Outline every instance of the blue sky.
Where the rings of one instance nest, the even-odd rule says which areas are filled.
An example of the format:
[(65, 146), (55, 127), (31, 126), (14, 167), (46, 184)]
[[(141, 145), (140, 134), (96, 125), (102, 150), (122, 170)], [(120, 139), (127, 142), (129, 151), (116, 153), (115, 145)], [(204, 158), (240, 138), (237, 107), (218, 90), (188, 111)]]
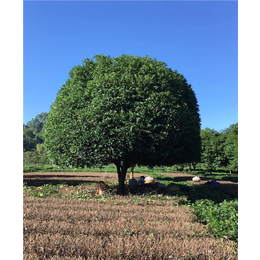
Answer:
[(81, 65), (84, 58), (92, 58), (97, 54), (103, 54), (115, 57), (125, 54), (143, 56), (147, 55), (165, 63), (174, 70), (182, 73), (192, 87), (197, 97), (200, 110), (202, 130), (207, 127), (220, 131), (238, 122), (238, 5), (236, 1), (185, 1), (149, 2), (145, 1), (113, 2), (108, 1), (104, 2), (81, 1), (77, 2), (59, 2), (47, 1), (37, 2), (25, 1), (23, 8), (24, 15), (23, 34), (23, 122), (26, 123), (42, 112), (49, 112), (51, 105), (54, 101), (58, 91), (67, 80), (69, 71), (76, 65)]

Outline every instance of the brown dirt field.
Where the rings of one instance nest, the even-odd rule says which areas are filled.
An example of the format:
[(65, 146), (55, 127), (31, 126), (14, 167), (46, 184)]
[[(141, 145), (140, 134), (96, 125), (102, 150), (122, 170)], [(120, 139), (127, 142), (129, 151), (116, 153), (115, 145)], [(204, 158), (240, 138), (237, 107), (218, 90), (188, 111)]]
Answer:
[[(53, 193), (64, 196), (59, 198), (48, 196), (43, 198), (31, 197), (29, 193), (36, 190), (24, 190), (24, 239), (23, 243), (24, 259), (31, 260), (53, 259), (57, 260), (66, 259), (76, 259), (80, 260), (87, 259), (127, 259), (131, 260), (170, 259), (197, 259), (201, 260), (212, 259), (238, 259), (237, 248), (237, 243), (228, 240), (216, 239), (208, 233), (206, 227), (194, 221), (190, 208), (186, 206), (178, 206), (178, 197), (159, 198), (155, 196), (150, 197), (134, 196), (124, 196), (112, 195), (100, 197), (94, 195), (96, 187), (93, 183), (97, 183), (101, 180), (109, 182), (117, 182), (117, 174), (105, 172), (47, 172), (45, 173), (24, 173), (24, 179), (29, 186), (38, 186), (49, 183), (56, 183), (69, 182), (76, 186), (66, 186), (59, 188), (58, 193)], [(171, 178), (181, 178), (189, 182), (194, 175), (187, 174), (163, 173)], [(220, 181), (223, 185), (238, 185), (233, 183)], [(146, 174), (135, 173), (134, 177), (138, 177)], [(78, 199), (80, 195), (88, 195), (83, 199)], [(85, 185), (77, 185), (84, 181)]]
[[(117, 177), (117, 173), (105, 172), (45, 172), (43, 173), (23, 173), (24, 181), (26, 181), (28, 186), (39, 186), (50, 183), (59, 183), (64, 182), (77, 185), (78, 184), (86, 182), (93, 183), (97, 183), (101, 180), (108, 182), (116, 182), (118, 181)], [(166, 175), (172, 178), (177, 181), (186, 181), (195, 185), (204, 185), (210, 178), (205, 177), (201, 177), (201, 181), (197, 183), (192, 181), (192, 179), (195, 175), (183, 173), (160, 173)], [(217, 188), (232, 196), (237, 197), (238, 191), (238, 183), (233, 182), (229, 181), (217, 180), (220, 184)], [(146, 174), (134, 173), (134, 177), (138, 178), (141, 176), (149, 176)], [(129, 180), (131, 174), (127, 173), (126, 180)]]
[[(34, 181), (37, 184), (41, 182), (45, 184), (46, 183), (52, 181), (75, 181), (90, 182), (94, 182), (98, 183), (101, 180), (111, 182), (117, 182), (118, 180), (117, 173), (105, 172), (37, 172), (35, 173), (23, 173), (24, 179), (25, 181), (30, 182)], [(149, 176), (146, 174), (134, 173), (134, 178), (138, 178), (141, 176)], [(126, 180), (129, 180), (130, 176), (129, 172), (126, 177)], [(37, 186), (39, 185), (34, 185)]]
[(30, 260), (41, 259), (123, 259), (189, 259), (237, 259), (236, 243), (228, 240), (215, 239), (207, 235), (206, 228), (200, 224), (192, 221), (192, 215), (189, 207), (177, 205), (177, 201), (173, 199), (163, 200), (142, 198), (135, 196), (116, 196), (112, 199), (105, 200), (99, 197), (82, 200), (70, 198), (37, 198), (24, 196), (24, 259)]
[(97, 183), (101, 180), (111, 182), (116, 182), (118, 181), (117, 177), (117, 173), (105, 172), (45, 172), (41, 173), (36, 172), (38, 173), (25, 173), (23, 174), (24, 178), (24, 181), (27, 181), (28, 185), (32, 185), (30, 183), (34, 184), (34, 186), (37, 186), (45, 184), (52, 182), (54, 183), (57, 182), (84, 182)]
[[(42, 182), (53, 181), (75, 181), (90, 182), (94, 182), (98, 183), (101, 180), (111, 182), (116, 182), (118, 181), (117, 177), (117, 173), (105, 172), (38, 172), (34, 173), (23, 173), (24, 179), (26, 181), (37, 181)], [(182, 181), (180, 180), (186, 181), (189, 183), (199, 184), (203, 184), (207, 182), (210, 178), (206, 177), (200, 177), (202, 181), (198, 183), (192, 182), (192, 179), (195, 175), (184, 173), (158, 173), (161, 174), (166, 175), (177, 180)], [(236, 185), (238, 184), (230, 181), (216, 180), (222, 184), (232, 184)], [(141, 176), (148, 176), (150, 175), (139, 173), (134, 173), (134, 178), (138, 178)], [(130, 174), (128, 173), (125, 180), (129, 180)]]

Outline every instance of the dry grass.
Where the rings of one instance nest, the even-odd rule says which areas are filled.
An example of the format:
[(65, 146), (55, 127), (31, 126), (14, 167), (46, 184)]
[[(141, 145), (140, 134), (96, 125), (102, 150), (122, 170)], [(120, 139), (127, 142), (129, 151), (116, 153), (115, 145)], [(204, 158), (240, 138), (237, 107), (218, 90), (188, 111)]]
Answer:
[[(237, 244), (231, 241), (216, 239), (209, 237), (204, 226), (192, 221), (192, 214), (188, 206), (178, 206), (177, 198), (165, 198), (128, 196), (122, 197), (118, 196), (100, 197), (95, 198), (92, 196), (84, 200), (80, 200), (70, 196), (63, 198), (54, 198), (50, 197), (38, 198), (27, 196), (30, 191), (24, 191), (24, 259), (32, 260), (41, 259), (150, 259), (237, 259)], [(85, 194), (87, 190), (96, 188), (92, 185), (61, 187), (59, 194)]]

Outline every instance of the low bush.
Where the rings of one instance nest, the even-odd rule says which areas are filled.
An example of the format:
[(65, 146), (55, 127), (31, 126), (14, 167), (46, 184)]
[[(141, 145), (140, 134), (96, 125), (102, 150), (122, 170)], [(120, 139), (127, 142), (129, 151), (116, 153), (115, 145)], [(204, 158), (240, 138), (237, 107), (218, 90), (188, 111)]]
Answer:
[[(36, 187), (28, 188), (28, 190), (34, 190), (30, 192), (30, 196), (36, 197), (40, 197), (42, 198), (50, 195), (56, 193), (58, 193), (57, 188), (59, 188), (63, 186), (61, 185), (54, 185), (50, 184), (46, 184), (37, 188)], [(26, 189), (26, 187), (23, 188)]]
[(202, 223), (207, 225), (210, 232), (217, 238), (227, 238), (231, 240), (238, 241), (238, 200), (236, 199), (232, 201), (227, 201), (225, 200), (221, 203), (215, 203), (214, 201), (206, 199), (198, 200), (190, 206), (194, 209), (195, 216), (196, 214), (196, 219)]

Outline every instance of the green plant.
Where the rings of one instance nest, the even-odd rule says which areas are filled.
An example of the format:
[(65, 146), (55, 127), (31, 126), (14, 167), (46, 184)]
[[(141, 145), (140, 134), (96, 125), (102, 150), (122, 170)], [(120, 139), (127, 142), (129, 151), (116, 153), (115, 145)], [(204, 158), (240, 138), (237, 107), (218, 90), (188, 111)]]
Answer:
[(34, 191), (29, 194), (30, 196), (43, 198), (44, 197), (48, 196), (52, 194), (58, 193), (57, 188), (57, 186), (50, 184), (46, 184), (44, 185), (33, 189)]
[(41, 165), (41, 169), (45, 165), (49, 163), (45, 149), (43, 144), (37, 144), (36, 147), (37, 147), (36, 150), (32, 151), (27, 151), (23, 153), (23, 162), (24, 166), (27, 165)]
[(221, 238), (226, 238), (237, 241), (238, 239), (238, 200), (228, 201), (225, 200), (221, 203), (213, 203), (215, 202), (207, 199), (203, 200), (199, 200), (192, 204), (197, 220), (204, 224), (208, 226), (210, 232), (214, 234), (218, 238), (223, 237)]

